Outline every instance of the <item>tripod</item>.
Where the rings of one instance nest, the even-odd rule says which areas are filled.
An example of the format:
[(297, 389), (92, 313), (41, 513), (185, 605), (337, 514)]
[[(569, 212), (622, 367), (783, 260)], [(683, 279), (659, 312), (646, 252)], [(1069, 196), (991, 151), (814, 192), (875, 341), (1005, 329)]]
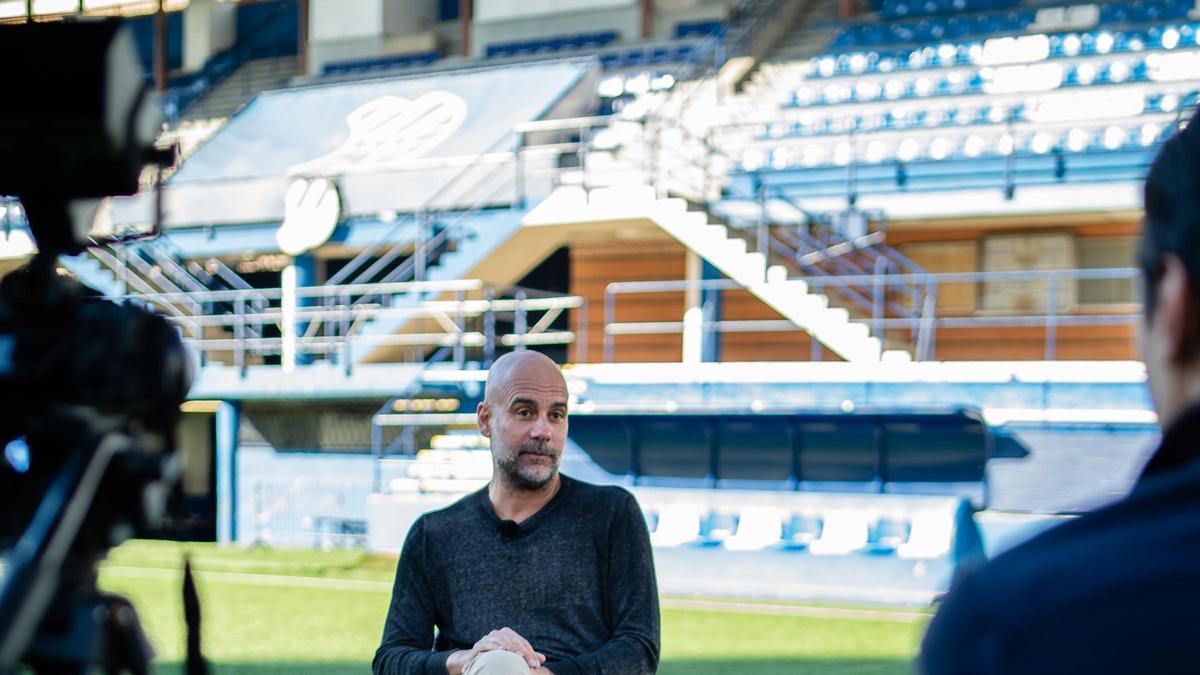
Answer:
[[(36, 506), (7, 557), (7, 568), (0, 586), (0, 674), (14, 673), (21, 663), (40, 673), (90, 673), (100, 668), (109, 673), (148, 674), (153, 653), (145, 638), (132, 605), (124, 599), (98, 592), (96, 566), (108, 549), (159, 518), (166, 487), (175, 484), (179, 469), (169, 436), (153, 424), (145, 424), (137, 414), (104, 412), (92, 406), (55, 403), (23, 420), (35, 464), (41, 469), (24, 478), (38, 498)], [(26, 278), (0, 285), (7, 303), (14, 306), (69, 307), (81, 297), (76, 284), (53, 275), (53, 266), (35, 259)], [(199, 607), (189, 568), (185, 570), (185, 603), (189, 629), (189, 675), (206, 672), (199, 648)]]

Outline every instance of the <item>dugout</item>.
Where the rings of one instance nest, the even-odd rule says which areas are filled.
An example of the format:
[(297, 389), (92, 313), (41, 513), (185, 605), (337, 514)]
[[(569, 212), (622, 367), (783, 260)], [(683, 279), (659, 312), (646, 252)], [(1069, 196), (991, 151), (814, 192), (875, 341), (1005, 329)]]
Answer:
[(986, 506), (986, 467), (995, 439), (978, 412), (968, 408), (926, 409), (889, 409), (844, 411), (785, 410), (755, 413), (690, 410), (662, 413), (612, 410), (593, 414), (572, 413), (569, 439), (605, 472), (628, 477), (633, 484), (649, 486), (707, 487), (959, 495), (970, 498), (977, 506)]

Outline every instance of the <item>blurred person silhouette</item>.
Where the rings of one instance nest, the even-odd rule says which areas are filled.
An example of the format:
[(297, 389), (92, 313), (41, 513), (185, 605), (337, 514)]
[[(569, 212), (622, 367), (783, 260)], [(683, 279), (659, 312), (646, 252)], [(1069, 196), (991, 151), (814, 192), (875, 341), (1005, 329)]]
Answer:
[(411, 528), (403, 546), (382, 641), (372, 664), (376, 674), (565, 675), (580, 673), (655, 673), (660, 643), (658, 597), (648, 533), (639, 507), (631, 494), (618, 487), (592, 485), (558, 473), (568, 429), (568, 392), (562, 373), (552, 360), (536, 351), (517, 351), (499, 358), (489, 370), (484, 400), (476, 409), (480, 432), (490, 440), (494, 471), (489, 485), (445, 508), (422, 515)]
[(1164, 435), (1126, 498), (1049, 530), (957, 579), (929, 626), (917, 660), (917, 671), (926, 675), (1016, 673), (1153, 673), (1157, 675), (1200, 672), (1196, 612), (1200, 602), (1200, 353), (1200, 116), (1198, 112), (1184, 129), (1167, 140), (1154, 159), (1144, 186), (1145, 215), (1139, 253), (1144, 305), (1141, 346), (1153, 401)]

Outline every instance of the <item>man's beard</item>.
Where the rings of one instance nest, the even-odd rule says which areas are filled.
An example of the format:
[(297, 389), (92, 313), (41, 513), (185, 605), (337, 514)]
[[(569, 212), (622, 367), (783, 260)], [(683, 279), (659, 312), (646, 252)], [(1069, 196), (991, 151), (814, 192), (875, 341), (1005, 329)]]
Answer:
[[(540, 490), (550, 483), (557, 474), (559, 458), (547, 445), (530, 442), (522, 445), (512, 452), (504, 454), (497, 459), (497, 468), (509, 485), (516, 489), (530, 491)], [(538, 453), (551, 459), (549, 465), (528, 467), (524, 466), (521, 460), (522, 453)]]

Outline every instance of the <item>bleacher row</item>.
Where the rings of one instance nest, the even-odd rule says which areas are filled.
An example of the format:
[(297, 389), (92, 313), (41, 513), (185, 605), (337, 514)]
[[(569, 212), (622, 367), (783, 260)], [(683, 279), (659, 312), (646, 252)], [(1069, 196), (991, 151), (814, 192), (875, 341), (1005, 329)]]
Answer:
[(983, 11), (992, 9), (1012, 7), (1020, 4), (1020, 0), (883, 0), (879, 9), (880, 13), (886, 18), (892, 19), (910, 16), (931, 16), (958, 13), (970, 10), (975, 11)]
[(875, 163), (887, 160), (911, 161), (920, 158), (1003, 156), (1015, 153), (1084, 152), (1152, 147), (1173, 128), (1179, 110), (1194, 107), (1200, 99), (1200, 90), (1179, 91), (1179, 87), (1126, 85), (1069, 92), (1056, 91), (1037, 95), (961, 96), (938, 101), (820, 109), (788, 106), (774, 112), (760, 113), (758, 121), (747, 112), (741, 124), (714, 130), (718, 145), (733, 143), (742, 148), (737, 155), (742, 170), (751, 171), (768, 166), (780, 169), (797, 166), (845, 165), (851, 161)]
[(731, 551), (759, 551), (769, 549), (787, 551), (806, 551), (813, 555), (893, 555), (906, 559), (943, 557), (951, 552), (954, 526), (953, 515), (943, 511), (918, 511), (911, 514), (881, 513), (863, 509), (834, 509), (821, 514), (811, 511), (796, 513), (772, 506), (750, 506), (735, 510), (728, 508), (709, 509), (698, 503), (672, 503), (661, 505), (643, 505), (652, 545), (657, 548), (688, 546), (708, 547), (719, 546)]
[(1037, 33), (1019, 36), (992, 37), (963, 41), (932, 39), (911, 49), (891, 50), (876, 49), (823, 54), (812, 59), (805, 75), (807, 80), (947, 68), (957, 66), (983, 66), (1013, 63), (1068, 59), (1081, 57), (1168, 52), (1200, 44), (1200, 23), (1184, 22), (1138, 28), (1045, 34)]
[[(762, 550), (807, 551), (814, 555), (843, 555), (854, 554), (895, 555), (902, 558), (936, 558), (949, 554), (955, 525), (952, 514), (943, 510), (906, 513), (858, 508), (837, 508), (822, 514), (812, 510), (791, 512), (783, 508), (759, 505), (710, 508), (695, 502), (660, 503), (649, 502), (641, 504), (654, 548), (699, 547), (720, 547), (732, 551), (758, 551)], [(393, 479), (388, 486), (391, 494), (465, 494), (482, 488), (492, 478), (492, 457), (485, 438), (472, 434), (434, 435), (429, 447), (420, 451), (405, 470), (407, 477)]]
[[(950, 158), (970, 159), (1016, 155), (1043, 155), (1061, 153), (1086, 153), (1101, 157), (1105, 151), (1149, 150), (1173, 128), (1170, 122), (1150, 122), (1138, 125), (1079, 126), (1069, 129), (1040, 129), (1011, 133), (1002, 128), (957, 135), (939, 134), (924, 138), (905, 137), (900, 135), (873, 138), (864, 142), (808, 143), (744, 150), (737, 169), (749, 172), (769, 168), (780, 170), (798, 167), (810, 168), (826, 166), (843, 167), (852, 162), (859, 164), (877, 164), (888, 161), (911, 162), (922, 159), (939, 160)], [(1111, 158), (1118, 162), (1125, 161), (1125, 156)]]
[(619, 41), (619, 34), (615, 31), (594, 32), (562, 36), (554, 36), (527, 40), (493, 43), (486, 46), (484, 53), (485, 58), (532, 55), (537, 54), (600, 48)]
[(932, 99), (956, 96), (1030, 94), (1066, 89), (1086, 88), (1100, 85), (1169, 83), (1185, 79), (1182, 70), (1200, 64), (1200, 52), (1186, 52), (1168, 56), (1152, 54), (1144, 58), (1091, 61), (1074, 64), (1040, 64), (982, 68), (977, 71), (951, 71), (945, 74), (883, 80), (877, 79), (860, 79), (852, 83), (845, 81), (827, 84), (820, 87), (798, 87), (783, 107), (820, 108), (845, 104)]
[(340, 75), (358, 73), (364, 74), (376, 71), (387, 71), (432, 65), (442, 58), (440, 53), (435, 51), (429, 51), (342, 62), (333, 62), (324, 64), (322, 71), (324, 75)]
[[(603, 31), (599, 32), (545, 37), (535, 39), (493, 43), (485, 46), (484, 58), (531, 55), (602, 48), (615, 43), (621, 38), (617, 31)], [(681, 21), (674, 28), (674, 38), (679, 39), (703, 38), (719, 29), (721, 22), (717, 20)], [(657, 58), (666, 58), (670, 52), (666, 50), (654, 50), (647, 54), (647, 59), (654, 61), (656, 53), (661, 55)]]
[[(831, 45), (832, 50), (940, 41), (1010, 33), (1036, 32), (1066, 28), (1083, 29), (1101, 26), (1132, 25), (1186, 19), (1195, 9), (1194, 0), (1146, 0), (1130, 3), (1116, 3), (1104, 5), (1089, 4), (1033, 9), (1010, 10), (1020, 2), (1003, 2), (1004, 11), (989, 11), (982, 7), (971, 7), (973, 13), (946, 17), (909, 13), (888, 15), (885, 8), (908, 4), (898, 0), (884, 5), (884, 16), (893, 21), (861, 23), (845, 27), (837, 33)], [(914, 16), (929, 16), (918, 20), (902, 20)]]
[[(741, 199), (760, 181), (781, 186), (796, 199), (904, 192), (1000, 188), (1012, 195), (1016, 185), (1047, 185), (1069, 182), (1116, 182), (1141, 179), (1155, 147), (1200, 100), (1200, 23), (1185, 20), (1197, 16), (1194, 0), (1148, 0), (1140, 2), (1031, 7), (1020, 3), (916, 2), (907, 16), (932, 15), (921, 19), (862, 22), (843, 29), (823, 53), (802, 61), (768, 63), (744, 92), (711, 117), (709, 136), (714, 146), (733, 159), (732, 179), (725, 187), (726, 198)], [(895, 0), (876, 7), (886, 18), (904, 17)], [(852, 180), (844, 167), (855, 166)]]
[[(667, 43), (639, 44), (605, 50), (595, 55), (604, 69), (621, 69), (682, 62), (691, 58), (696, 47), (694, 42), (675, 41)], [(430, 66), (443, 59), (436, 51), (360, 60), (325, 63), (322, 68), (323, 76), (337, 76), (397, 71), (409, 68)], [(490, 45), (484, 58), (491, 59), (583, 54), (594, 52), (598, 47), (594, 45), (572, 46), (570, 40), (563, 39), (552, 47), (548, 44), (524, 43), (520, 46), (506, 45)]]
[[(717, 20), (682, 21), (675, 26), (673, 40), (648, 42), (615, 48), (621, 37), (617, 31), (603, 31), (544, 37), (533, 39), (490, 43), (484, 48), (483, 59), (521, 58), (594, 52), (604, 69), (619, 69), (682, 62), (692, 58), (698, 41), (720, 28), (721, 22)], [(399, 70), (432, 65), (443, 58), (438, 52), (431, 51), (325, 63), (321, 69), (324, 76), (337, 76)]]
[(899, 105), (892, 107), (863, 108), (850, 112), (843, 111), (832, 113), (803, 109), (793, 116), (786, 111), (774, 121), (753, 124), (754, 139), (768, 140), (798, 137), (808, 138), (841, 135), (852, 132), (895, 131), (1025, 122), (1047, 124), (1061, 122), (1087, 122), (1098, 117), (1134, 121), (1144, 117), (1149, 122), (1195, 105), (1199, 91), (1192, 90), (1182, 94), (1171, 91), (1149, 91), (1140, 87), (1054, 94), (1031, 97), (981, 97), (950, 102), (933, 102), (922, 105)]

